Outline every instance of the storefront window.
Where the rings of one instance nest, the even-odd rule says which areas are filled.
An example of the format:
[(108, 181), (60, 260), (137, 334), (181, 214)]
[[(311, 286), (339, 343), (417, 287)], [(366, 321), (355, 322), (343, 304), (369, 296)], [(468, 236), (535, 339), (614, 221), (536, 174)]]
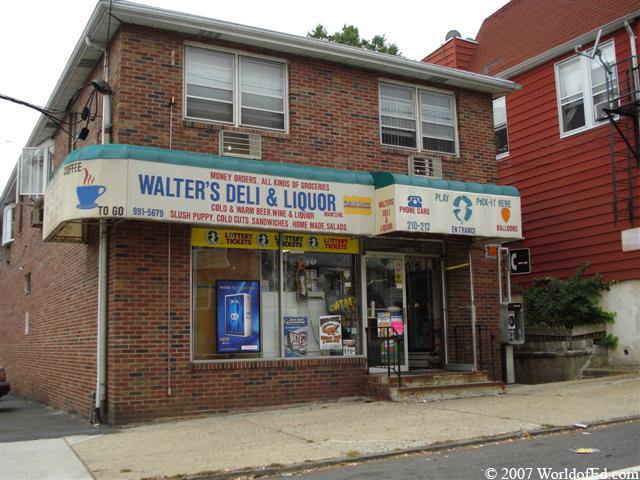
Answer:
[[(232, 358), (283, 358), (346, 355), (361, 354), (356, 268), (359, 245), (357, 240), (335, 236), (282, 234), (218, 229), (192, 228), (192, 283), (193, 357), (196, 361)], [(281, 257), (283, 285), (279, 286)]]
[(337, 355), (354, 355), (360, 353), (359, 318), (356, 283), (356, 256), (351, 254), (283, 251), (284, 277), (284, 287), (282, 307), (285, 325), (290, 319), (306, 324), (308, 330), (306, 356)]
[(278, 277), (277, 273), (278, 251), (219, 248), (194, 247), (192, 252), (193, 278), (194, 360), (204, 360), (228, 357), (279, 357), (278, 315)]

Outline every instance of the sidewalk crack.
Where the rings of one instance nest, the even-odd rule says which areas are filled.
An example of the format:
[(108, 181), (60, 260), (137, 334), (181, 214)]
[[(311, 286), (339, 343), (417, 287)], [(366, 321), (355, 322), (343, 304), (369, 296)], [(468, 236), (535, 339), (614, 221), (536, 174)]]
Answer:
[(262, 423), (253, 422), (245, 418), (243, 421), (252, 425), (267, 429), (273, 431), (293, 437), (303, 441), (306, 443), (316, 443), (316, 440), (306, 438), (302, 436), (292, 433), (273, 427), (266, 425), (260, 424)]

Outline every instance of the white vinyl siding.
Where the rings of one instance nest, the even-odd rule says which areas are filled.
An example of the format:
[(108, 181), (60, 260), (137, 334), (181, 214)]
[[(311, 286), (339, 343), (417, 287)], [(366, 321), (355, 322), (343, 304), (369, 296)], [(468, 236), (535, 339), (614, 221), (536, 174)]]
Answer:
[(186, 46), (185, 87), (185, 117), (226, 123), (238, 126), (245, 126), (263, 128), (274, 130), (286, 130), (287, 114), (286, 63), (245, 56), (237, 53), (207, 49), (194, 46)]
[[(597, 126), (604, 118), (603, 108), (607, 107), (607, 87), (605, 69), (600, 60), (597, 56), (592, 59), (580, 54), (555, 65), (558, 97), (558, 106), (561, 135), (572, 134)], [(615, 69), (615, 55), (613, 41), (599, 47), (602, 61), (611, 66), (611, 79), (614, 95), (617, 95), (617, 77)]]
[(423, 89), (416, 87), (387, 83), (380, 83), (379, 90), (381, 141), (383, 145), (414, 148), (420, 151), (427, 151), (451, 154), (457, 154), (457, 142), (455, 108), (455, 98), (453, 94)]

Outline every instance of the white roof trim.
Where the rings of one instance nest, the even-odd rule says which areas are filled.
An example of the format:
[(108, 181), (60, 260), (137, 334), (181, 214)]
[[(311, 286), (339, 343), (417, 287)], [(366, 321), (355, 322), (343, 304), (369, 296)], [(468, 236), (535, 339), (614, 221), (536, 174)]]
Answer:
[(574, 47), (578, 45), (583, 45), (595, 41), (598, 30), (602, 29), (602, 35), (606, 35), (624, 27), (625, 21), (631, 21), (640, 16), (640, 9), (606, 24), (599, 28), (575, 38), (556, 47), (500, 72), (494, 76), (507, 79), (518, 75), (543, 64), (563, 54), (574, 51)]

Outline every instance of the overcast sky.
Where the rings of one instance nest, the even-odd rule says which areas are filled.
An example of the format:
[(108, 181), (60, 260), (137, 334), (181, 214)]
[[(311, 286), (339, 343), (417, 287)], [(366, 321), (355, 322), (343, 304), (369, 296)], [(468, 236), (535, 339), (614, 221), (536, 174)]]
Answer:
[[(321, 22), (330, 33), (341, 29), (343, 24), (352, 24), (358, 27), (363, 38), (370, 38), (377, 34), (384, 34), (390, 42), (396, 43), (405, 57), (418, 60), (442, 44), (448, 31), (455, 28), (465, 37), (474, 38), (483, 19), (507, 3), (507, 0), (464, 0), (411, 2), (403, 0), (389, 2), (350, 0), (326, 0), (322, 2), (236, 0), (232, 2), (201, 0), (139, 0), (140, 3), (303, 36)], [(94, 0), (0, 0), (0, 46), (3, 61), (0, 76), (0, 93), (41, 106), (45, 105), (96, 4)], [(36, 111), (0, 99), (0, 193), (2, 192), (12, 170), (39, 116)]]

